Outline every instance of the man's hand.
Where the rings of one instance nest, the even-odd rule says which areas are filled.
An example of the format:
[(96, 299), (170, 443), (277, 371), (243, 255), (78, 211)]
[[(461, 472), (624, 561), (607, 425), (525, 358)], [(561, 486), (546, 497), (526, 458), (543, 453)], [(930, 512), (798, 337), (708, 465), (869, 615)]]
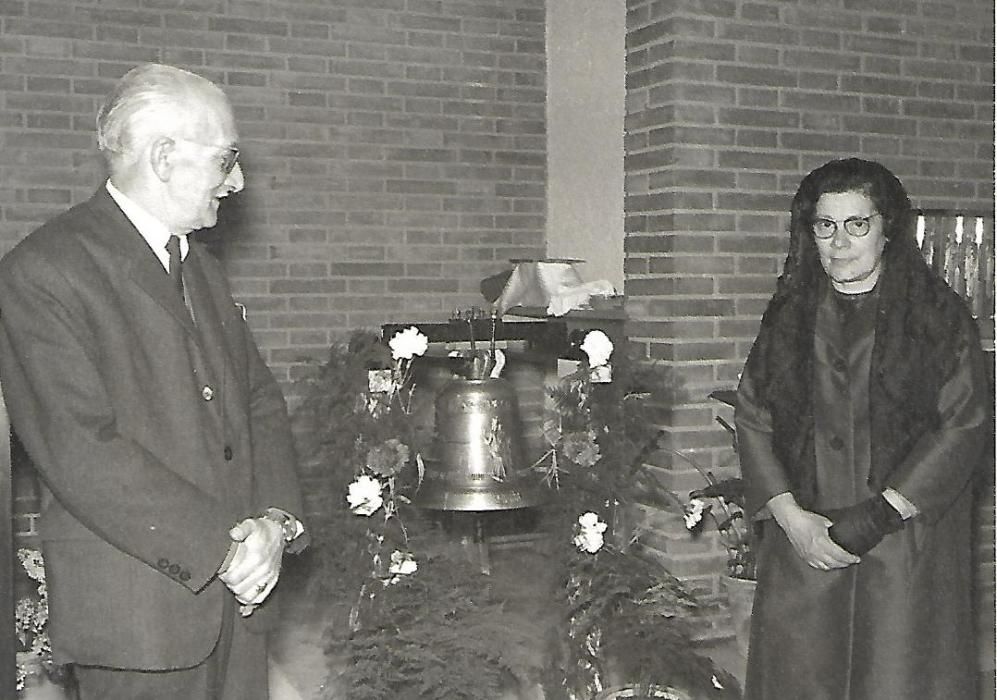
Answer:
[(839, 569), (858, 563), (861, 559), (833, 542), (828, 534), (828, 529), (833, 523), (822, 515), (805, 510), (798, 505), (791, 494), (785, 493), (774, 497), (767, 504), (776, 521), (786, 534), (798, 555), (811, 567), (821, 570)]
[(241, 606), (240, 611), (245, 617), (268, 597), (279, 577), (285, 542), (281, 526), (268, 518), (251, 518), (242, 521), (232, 528), (229, 534), (236, 546), (235, 553), (227, 568), (219, 572), (219, 578), (233, 593)]

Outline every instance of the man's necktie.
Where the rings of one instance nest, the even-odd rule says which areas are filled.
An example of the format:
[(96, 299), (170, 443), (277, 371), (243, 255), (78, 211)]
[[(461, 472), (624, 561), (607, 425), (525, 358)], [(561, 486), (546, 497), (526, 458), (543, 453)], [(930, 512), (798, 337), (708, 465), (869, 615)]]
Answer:
[(184, 289), (181, 268), (181, 260), (180, 241), (179, 236), (171, 235), (166, 246), (169, 256), (169, 275), (178, 294), (181, 300), (185, 302)]

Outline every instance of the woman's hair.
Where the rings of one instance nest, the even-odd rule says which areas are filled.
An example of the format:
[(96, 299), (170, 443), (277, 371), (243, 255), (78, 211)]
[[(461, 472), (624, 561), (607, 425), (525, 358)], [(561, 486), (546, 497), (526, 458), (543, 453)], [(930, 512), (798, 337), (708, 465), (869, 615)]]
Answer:
[(171, 66), (153, 63), (147, 63), (133, 68), (122, 77), (99, 111), (96, 120), (98, 146), (109, 162), (128, 156), (149, 139), (161, 134), (175, 132), (185, 119), (210, 93), (222, 94), (220, 89), (209, 81), (193, 73)]
[(802, 502), (811, 502), (817, 492), (814, 430), (815, 329), (818, 306), (827, 286), (811, 228), (817, 201), (825, 193), (860, 192), (868, 195), (884, 218), (887, 241), (883, 253), (883, 271), (877, 283), (875, 329), (869, 384), (872, 443), (870, 481), (877, 489), (915, 439), (940, 421), (937, 405), (940, 388), (952, 375), (966, 346), (978, 343), (974, 324), (963, 301), (926, 264), (915, 242), (915, 216), (903, 185), (887, 168), (874, 162), (853, 158), (829, 162), (805, 176), (792, 203), (790, 250), (776, 290), (762, 318), (760, 331), (748, 357), (747, 368), (773, 418), (774, 442), (781, 461), (792, 471), (793, 487)]
[(821, 196), (828, 193), (860, 192), (870, 198), (883, 218), (884, 232), (887, 243), (884, 253), (884, 262), (910, 251), (914, 245), (914, 228), (916, 220), (909, 197), (903, 185), (893, 173), (880, 163), (856, 158), (830, 161), (809, 173), (802, 181), (792, 202), (790, 230), (790, 247), (777, 295), (815, 284), (823, 273), (812, 229), (817, 203)]

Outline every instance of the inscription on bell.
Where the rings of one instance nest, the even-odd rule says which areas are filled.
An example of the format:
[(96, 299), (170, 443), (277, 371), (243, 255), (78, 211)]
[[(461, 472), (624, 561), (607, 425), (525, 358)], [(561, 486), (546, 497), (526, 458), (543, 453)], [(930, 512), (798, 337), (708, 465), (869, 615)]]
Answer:
[(504, 403), (497, 400), (479, 396), (471, 396), (450, 407), (450, 412), (469, 413), (476, 413), (484, 411), (494, 412), (505, 407)]

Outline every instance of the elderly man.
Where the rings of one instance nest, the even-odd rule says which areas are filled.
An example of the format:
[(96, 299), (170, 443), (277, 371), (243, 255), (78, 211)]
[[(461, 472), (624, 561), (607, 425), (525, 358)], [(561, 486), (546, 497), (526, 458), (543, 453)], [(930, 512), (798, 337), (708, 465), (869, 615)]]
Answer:
[(221, 200), (244, 187), (232, 109), (221, 90), (200, 76), (172, 67), (148, 63), (131, 70), (119, 82), (96, 118), (98, 142), (107, 162), (110, 177), (89, 200), (56, 217), (25, 238), (0, 263), (0, 372), (12, 422), (37, 467), (44, 493), (40, 527), (49, 585), (51, 640), (56, 661), (74, 663), (82, 700), (266, 699), (266, 631), (275, 619), (275, 604), (268, 599), (278, 580), (283, 552), (304, 546), (294, 452), (284, 398), (255, 345), (241, 311), (232, 298), (219, 263), (188, 233), (215, 225)]
[(745, 695), (747, 699), (882, 700), (975, 698), (974, 629), (971, 602), (971, 479), (987, 430), (989, 405), (985, 368), (974, 323), (962, 301), (925, 264), (914, 243), (914, 217), (906, 191), (896, 177), (880, 164), (857, 158), (829, 162), (803, 179), (792, 205), (790, 253), (742, 376), (735, 418), (749, 514), (763, 520)]

